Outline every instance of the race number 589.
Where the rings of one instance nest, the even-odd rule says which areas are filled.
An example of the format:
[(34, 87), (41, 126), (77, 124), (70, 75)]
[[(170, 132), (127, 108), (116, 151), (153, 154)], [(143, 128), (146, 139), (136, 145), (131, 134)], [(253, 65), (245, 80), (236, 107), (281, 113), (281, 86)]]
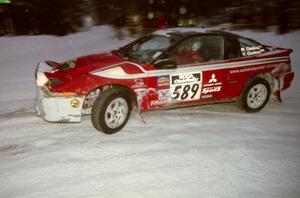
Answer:
[(171, 100), (184, 101), (188, 101), (197, 100), (200, 98), (201, 88), (200, 90), (201, 81), (201, 77), (200, 73), (184, 73), (182, 74), (172, 75), (171, 77), (170, 86), (171, 96)]

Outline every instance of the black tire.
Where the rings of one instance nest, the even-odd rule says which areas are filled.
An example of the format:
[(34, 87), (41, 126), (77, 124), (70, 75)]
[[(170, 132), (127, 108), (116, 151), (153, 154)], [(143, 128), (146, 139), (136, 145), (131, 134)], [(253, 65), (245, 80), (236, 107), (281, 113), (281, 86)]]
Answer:
[[(94, 104), (93, 104), (91, 116), (92, 123), (93, 125), (97, 130), (106, 134), (112, 134), (117, 132), (121, 130), (126, 124), (130, 116), (131, 110), (131, 103), (129, 95), (125, 90), (117, 89), (108, 89), (99, 94)], [(108, 122), (107, 124), (106, 117), (104, 117), (110, 115), (107, 111), (107, 109), (111, 107), (116, 100), (118, 102), (123, 101), (122, 105), (126, 103), (126, 104), (128, 108), (125, 119), (123, 118), (121, 119), (122, 123), (121, 124), (116, 126), (117, 127), (111, 127)], [(121, 113), (119, 112), (114, 112), (114, 117), (117, 113)]]
[(271, 91), (271, 88), (268, 82), (264, 79), (255, 77), (247, 84), (240, 98), (239, 103), (240, 101), (240, 106), (246, 111), (250, 113), (258, 112), (259, 111), (264, 108), (264, 107), (267, 103), (269, 99)]

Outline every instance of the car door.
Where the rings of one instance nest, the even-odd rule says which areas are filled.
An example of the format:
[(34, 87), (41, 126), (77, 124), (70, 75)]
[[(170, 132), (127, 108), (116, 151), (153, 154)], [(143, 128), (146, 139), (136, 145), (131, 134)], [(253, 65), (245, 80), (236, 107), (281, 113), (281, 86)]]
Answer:
[(232, 83), (237, 83), (230, 81), (229, 77), (232, 65), (233, 67), (233, 62), (239, 59), (240, 55), (240, 49), (238, 40), (236, 38), (229, 35), (223, 35), (224, 37), (223, 48), (224, 46), (223, 56), (223, 60), (218, 61), (214, 61), (207, 66), (203, 71), (203, 75), (202, 96), (201, 95), (202, 102), (211, 102), (226, 101), (230, 101), (234, 87), (232, 87)]
[(223, 61), (224, 61), (224, 36), (212, 34), (212, 35), (207, 34), (203, 35), (200, 35), (187, 38), (165, 56), (164, 59), (171, 59), (177, 63), (177, 68), (172, 70), (164, 71), (163, 75), (156, 75), (155, 89), (152, 96), (149, 96), (150, 108), (169, 107), (176, 106), (191, 105), (207, 101), (208, 100), (213, 100), (217, 96), (221, 94), (223, 86), (223, 82), (226, 80), (226, 76), (219, 70), (214, 68), (214, 65)]

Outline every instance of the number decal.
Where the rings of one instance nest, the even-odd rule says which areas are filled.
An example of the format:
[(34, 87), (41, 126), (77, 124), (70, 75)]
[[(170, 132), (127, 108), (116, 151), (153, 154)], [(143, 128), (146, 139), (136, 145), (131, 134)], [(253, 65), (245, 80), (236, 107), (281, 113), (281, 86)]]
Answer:
[(181, 95), (181, 100), (185, 100), (188, 96), (189, 95), (188, 92), (190, 89), (190, 85), (185, 85), (183, 89), (183, 93)]
[(192, 100), (196, 95), (199, 89), (199, 84), (195, 84), (193, 85), (191, 91), (192, 89), (193, 95), (191, 96)]
[(174, 97), (172, 98), (176, 99), (180, 97), (180, 95), (179, 90), (183, 87), (181, 85), (177, 85), (175, 88), (175, 89), (173, 93)]
[(202, 76), (201, 73), (181, 73), (183, 74), (179, 74), (173, 75), (171, 76), (170, 85), (171, 96), (171, 100), (176, 101), (187, 101), (198, 100), (200, 97), (200, 88), (202, 80)]

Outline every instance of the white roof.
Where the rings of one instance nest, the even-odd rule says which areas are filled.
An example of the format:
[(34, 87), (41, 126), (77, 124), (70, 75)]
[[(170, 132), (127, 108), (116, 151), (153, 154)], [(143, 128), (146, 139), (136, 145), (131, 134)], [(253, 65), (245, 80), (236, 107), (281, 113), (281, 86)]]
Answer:
[(202, 33), (206, 32), (206, 29), (202, 28), (196, 28), (188, 27), (180, 28), (182, 27), (179, 27), (175, 28), (171, 28), (158, 30), (152, 33), (158, 35), (171, 36), (167, 34), (172, 33), (173, 33), (180, 32), (178, 33), (191, 32), (197, 32)]

